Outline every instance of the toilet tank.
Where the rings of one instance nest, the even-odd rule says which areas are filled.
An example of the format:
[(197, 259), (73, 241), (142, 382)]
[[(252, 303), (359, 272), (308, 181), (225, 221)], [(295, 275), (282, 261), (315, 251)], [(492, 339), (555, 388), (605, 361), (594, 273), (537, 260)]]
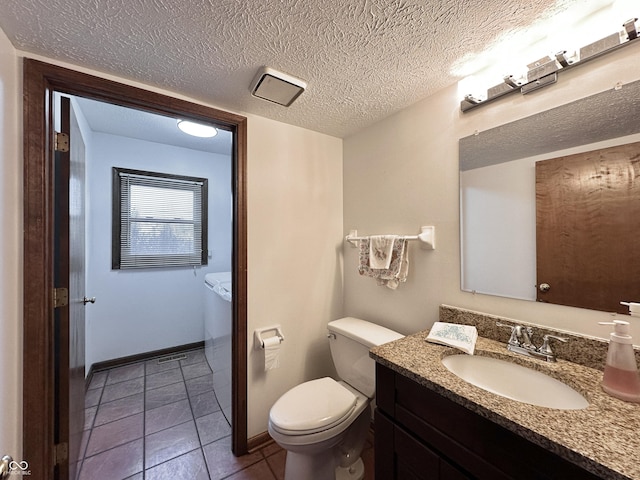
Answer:
[(384, 327), (359, 319), (351, 317), (347, 317), (333, 321), (328, 324), (331, 354), (335, 366), (340, 379), (344, 381), (368, 397), (373, 398), (375, 391), (375, 361), (369, 357), (369, 349), (403, 337), (403, 335)]

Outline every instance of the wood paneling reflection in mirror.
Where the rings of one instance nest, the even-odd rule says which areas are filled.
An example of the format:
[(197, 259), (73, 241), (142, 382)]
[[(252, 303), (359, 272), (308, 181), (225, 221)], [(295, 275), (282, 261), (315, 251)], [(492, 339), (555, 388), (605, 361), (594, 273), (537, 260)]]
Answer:
[(537, 289), (537, 301), (606, 311), (624, 313), (628, 311), (619, 301), (640, 301), (640, 142), (536, 162), (536, 220), (537, 286), (548, 284), (549, 288)]

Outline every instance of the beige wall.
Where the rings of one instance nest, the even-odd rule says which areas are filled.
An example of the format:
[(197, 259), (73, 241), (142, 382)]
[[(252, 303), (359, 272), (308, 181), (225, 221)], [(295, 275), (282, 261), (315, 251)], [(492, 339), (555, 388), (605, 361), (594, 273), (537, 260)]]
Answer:
[[(342, 230), (342, 140), (260, 117), (248, 115), (248, 324), (249, 348), (253, 347), (253, 329), (277, 323), (281, 324), (286, 340), (281, 353), (281, 368), (264, 374), (262, 360), (253, 349), (249, 351), (248, 408), (248, 437), (267, 431), (268, 410), (275, 399), (292, 386), (317, 376), (333, 373), (325, 332), (326, 323), (340, 315), (342, 306), (342, 267), (340, 254)], [(15, 51), (0, 30), (0, 105), (7, 130), (0, 129), (0, 211), (6, 224), (0, 236), (0, 253), (2, 257), (0, 300), (0, 328), (3, 340), (0, 357), (3, 379), (0, 392), (0, 404), (3, 414), (0, 418), (0, 456), (6, 452), (19, 458), (21, 441), (21, 368), (22, 256), (22, 186), (21, 121), (18, 117), (21, 96), (19, 58), (24, 54)], [(178, 94), (38, 56), (24, 55), (47, 62), (187, 100), (193, 100)]]
[[(515, 94), (464, 114), (459, 109), (460, 98), (454, 85), (345, 140), (344, 145), (344, 232), (357, 228), (364, 234), (388, 233), (417, 234), (421, 225), (436, 225), (437, 247), (436, 251), (421, 251), (416, 244), (412, 244), (409, 281), (395, 292), (375, 285), (372, 280), (359, 277), (356, 271), (357, 250), (345, 246), (345, 314), (374, 320), (405, 333), (415, 332), (432, 324), (437, 318), (439, 305), (444, 303), (599, 337), (608, 337), (609, 328), (596, 324), (609, 318), (608, 313), (468, 293), (460, 291), (458, 148), (458, 139), (489, 128), (613, 87), (617, 83), (640, 79), (640, 44), (631, 44), (618, 51), (560, 74), (558, 83), (526, 96)], [(634, 341), (640, 344), (640, 319), (632, 318)]]
[(22, 269), (22, 150), (19, 129), (21, 114), (19, 88), (20, 78), (18, 62), (15, 51), (2, 30), (0, 30), (0, 340), (0, 456), (7, 454), (19, 459), (21, 454), (22, 396)]
[[(342, 140), (252, 116), (248, 124), (249, 152), (248, 183), (249, 225), (248, 332), (249, 437), (267, 430), (268, 410), (280, 395), (303, 380), (334, 373), (328, 348), (326, 324), (342, 314)], [(263, 352), (254, 350), (253, 330), (280, 323), (285, 338), (280, 351), (281, 368), (264, 372)]]

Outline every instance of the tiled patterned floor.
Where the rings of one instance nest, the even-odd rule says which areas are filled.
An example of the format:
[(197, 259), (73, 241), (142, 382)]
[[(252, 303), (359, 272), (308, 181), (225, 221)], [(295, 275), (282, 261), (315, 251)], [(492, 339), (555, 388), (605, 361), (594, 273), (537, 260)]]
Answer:
[[(235, 457), (231, 452), (231, 429), (220, 409), (213, 392), (212, 375), (202, 349), (187, 352), (187, 359), (160, 364), (154, 359), (95, 373), (86, 395), (85, 430), (81, 452), (83, 459), (78, 480), (216, 480), (220, 479), (241, 480), (282, 480), (284, 476), (285, 451), (275, 444), (241, 457)], [(366, 480), (373, 479), (373, 447), (370, 439), (363, 454), (367, 472)]]

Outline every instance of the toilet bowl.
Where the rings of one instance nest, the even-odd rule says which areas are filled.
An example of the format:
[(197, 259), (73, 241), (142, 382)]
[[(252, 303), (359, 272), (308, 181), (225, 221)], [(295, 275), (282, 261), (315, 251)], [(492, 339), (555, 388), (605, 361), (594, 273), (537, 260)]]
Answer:
[(375, 364), (368, 354), (369, 348), (403, 337), (396, 332), (362, 320), (348, 317), (328, 323), (328, 330), (332, 357), (341, 380), (337, 381), (329, 377), (308, 381), (293, 388), (281, 396), (270, 409), (268, 430), (271, 436), (287, 453), (285, 472), (285, 480), (361, 480), (364, 476), (364, 466), (360, 456), (369, 429), (371, 418), (371, 401), (375, 392)]

